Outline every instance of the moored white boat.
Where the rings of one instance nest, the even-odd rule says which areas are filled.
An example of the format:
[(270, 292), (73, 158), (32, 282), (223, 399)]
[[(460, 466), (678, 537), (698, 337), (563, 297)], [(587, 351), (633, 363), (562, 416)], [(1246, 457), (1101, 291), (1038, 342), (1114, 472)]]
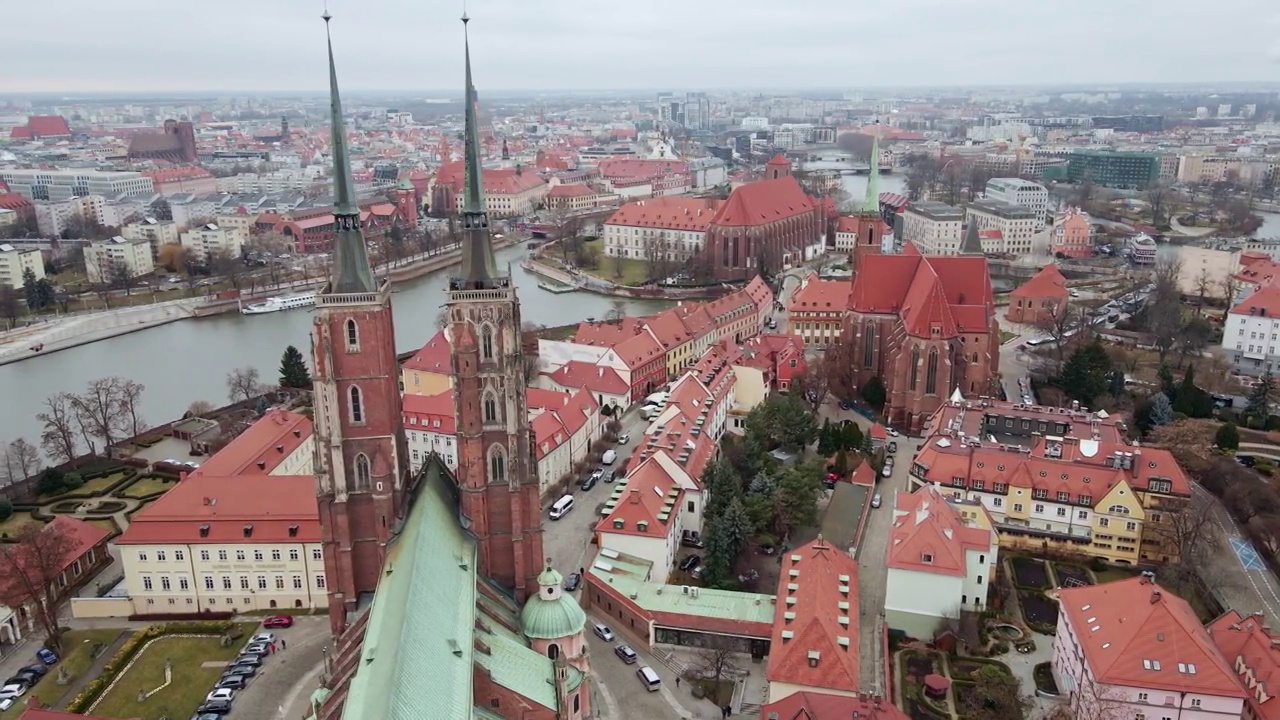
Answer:
[(317, 293), (312, 292), (274, 297), (261, 302), (241, 306), (241, 314), (263, 314), (305, 307), (315, 307)]

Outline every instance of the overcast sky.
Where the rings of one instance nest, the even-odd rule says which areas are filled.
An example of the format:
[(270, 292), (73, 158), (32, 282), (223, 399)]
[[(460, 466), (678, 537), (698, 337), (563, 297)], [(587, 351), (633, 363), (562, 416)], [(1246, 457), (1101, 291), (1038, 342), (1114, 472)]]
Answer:
[[(1280, 81), (1280, 0), (1033, 0), (1014, 3), (956, 0), (471, 0), (474, 70), (480, 91), (566, 89), (711, 89), (1163, 82)], [(57, 91), (322, 90), (325, 86), (322, 0), (49, 0), (30, 2), (4, 2), (0, 32), (0, 92)], [(330, 0), (339, 73), (344, 90), (456, 90), (461, 82), (461, 0)]]

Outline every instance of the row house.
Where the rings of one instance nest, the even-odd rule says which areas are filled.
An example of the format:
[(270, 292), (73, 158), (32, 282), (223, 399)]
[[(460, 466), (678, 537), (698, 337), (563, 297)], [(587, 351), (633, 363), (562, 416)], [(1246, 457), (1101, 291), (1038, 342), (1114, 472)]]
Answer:
[(313, 474), (314, 446), (313, 422), (307, 416), (281, 408), (272, 408), (248, 428), (222, 447), (216, 449), (192, 475), (232, 476), (251, 475), (288, 476)]
[(739, 344), (759, 334), (772, 311), (774, 306), (774, 295), (762, 278), (756, 276), (742, 289), (706, 303), (706, 307), (717, 327), (717, 342), (728, 338)]
[(456, 403), (453, 390), (449, 389), (434, 395), (420, 395), (406, 392), (402, 397), (403, 424), (410, 458), (410, 466), (415, 475), (433, 453), (439, 456), (452, 471), (456, 471), (458, 466)]
[(545, 203), (548, 210), (565, 212), (580, 212), (590, 210), (598, 207), (618, 204), (618, 196), (598, 191), (587, 184), (574, 184), (558, 184), (549, 188), (545, 199)]
[[(745, 420), (745, 413), (765, 399), (772, 392), (787, 393), (798, 378), (803, 376), (807, 368), (802, 341), (794, 335), (774, 333), (764, 333), (736, 347), (730, 358), (737, 381), (735, 415), (740, 412)], [(740, 426), (731, 429), (741, 430)]]
[(569, 361), (554, 370), (542, 372), (532, 381), (531, 387), (560, 392), (586, 391), (596, 398), (597, 404), (602, 408), (610, 408), (611, 413), (619, 412), (631, 405), (631, 389), (629, 383), (612, 367), (579, 361)]
[(593, 445), (602, 438), (604, 428), (600, 408), (591, 392), (583, 390), (571, 394), (531, 388), (527, 391), (527, 404), (537, 459), (537, 468), (540, 484), (540, 492), (545, 493), (553, 483), (568, 475), (573, 465), (586, 460)]
[(790, 332), (798, 336), (807, 348), (824, 347), (839, 342), (843, 336), (852, 285), (847, 279), (834, 280), (822, 279), (815, 273), (808, 273), (787, 303), (787, 314)]

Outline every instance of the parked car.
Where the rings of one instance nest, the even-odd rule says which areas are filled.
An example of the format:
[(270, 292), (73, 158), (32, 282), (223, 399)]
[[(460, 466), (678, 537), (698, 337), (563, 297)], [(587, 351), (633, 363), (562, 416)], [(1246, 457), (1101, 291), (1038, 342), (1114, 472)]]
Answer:
[(207, 695), (206, 702), (209, 702), (217, 700), (224, 700), (230, 703), (234, 698), (235, 691), (230, 688), (222, 688), (220, 687), (215, 689)]
[(47, 648), (42, 648), (36, 652), (37, 658), (46, 665), (55, 665), (59, 660), (59, 656), (53, 651)]
[(251, 655), (264, 656), (270, 653), (266, 644), (258, 643), (247, 645), (241, 652), (242, 655)]
[(638, 659), (637, 653), (626, 644), (615, 647), (614, 653), (626, 664), (635, 664)]
[(898, 447), (896, 440), (888, 442), (888, 453), (897, 453)]
[(873, 497), (871, 501), (871, 508), (877, 508), (881, 507), (882, 501), (881, 495), (877, 492)]
[(6, 679), (0, 687), (7, 689), (20, 686), (24, 688), (28, 688), (34, 684), (30, 677), (31, 676), (16, 676)]
[(702, 559), (700, 555), (692, 554), (683, 559), (679, 564), (679, 569), (686, 572), (699, 565)]
[(193, 716), (192, 720), (219, 720), (222, 715), (215, 713), (201, 713)]
[(37, 677), (42, 677), (49, 672), (48, 666), (39, 664), (34, 664), (23, 667), (19, 670), (19, 674), (24, 674), (29, 673)]
[(273, 616), (269, 616), (263, 620), (263, 628), (288, 628), (292, 626), (294, 621), (292, 616), (288, 615), (277, 615)]
[(233, 666), (244, 666), (261, 667), (263, 663), (262, 656), (255, 654), (242, 654), (230, 662)]
[(253, 636), (248, 642), (248, 644), (269, 644), (275, 642), (276, 636), (272, 633), (260, 633)]
[(704, 569), (702, 565), (698, 565), (690, 570), (688, 572), (691, 577), (695, 579), (700, 579)]
[(248, 677), (244, 675), (235, 674), (237, 675), (224, 675), (219, 681), (216, 686), (217, 689), (230, 689), (237, 690), (244, 689), (248, 683)]
[(603, 624), (598, 623), (593, 626), (594, 635), (607, 642), (612, 642), (615, 640), (615, 636), (611, 628)]
[(569, 575), (563, 582), (563, 589), (568, 592), (572, 592), (577, 590), (580, 587), (582, 579), (580, 573), (574, 572)]
[(887, 434), (891, 437), (898, 437), (899, 433), (896, 429), (891, 426), (886, 426), (886, 430)]
[(223, 677), (227, 677), (235, 675), (241, 675), (250, 677), (255, 676), (258, 670), (258, 667), (249, 665), (234, 665), (224, 672)]
[(604, 476), (604, 482), (608, 484), (614, 483), (617, 478), (617, 471), (613, 470), (609, 470)]
[(609, 449), (604, 452), (601, 459), (601, 462), (606, 465), (612, 465), (617, 459), (617, 454), (615, 450)]
[(228, 700), (218, 700), (216, 701), (207, 701), (196, 708), (196, 713), (201, 716), (208, 715), (222, 716), (230, 712), (232, 708), (232, 703)]
[(705, 546), (700, 535), (697, 531), (684, 530), (682, 534), (681, 546), (701, 549)]
[(580, 489), (583, 491), (589, 491), (597, 484), (601, 476), (597, 474), (592, 474), (586, 478), (581, 482)]
[(0, 700), (0, 712), (6, 711), (12, 707), (16, 703), (16, 698), (5, 698), (2, 700)]
[(885, 478), (891, 477), (893, 470), (893, 463), (886, 463), (883, 467), (881, 471), (881, 476)]
[(629, 434), (623, 434), (618, 437), (618, 445), (627, 445), (630, 440)]

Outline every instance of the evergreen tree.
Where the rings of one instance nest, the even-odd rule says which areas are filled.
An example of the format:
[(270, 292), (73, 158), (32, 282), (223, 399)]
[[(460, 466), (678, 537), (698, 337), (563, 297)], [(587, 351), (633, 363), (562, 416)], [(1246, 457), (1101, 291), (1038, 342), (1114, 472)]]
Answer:
[(722, 518), (714, 516), (708, 524), (704, 536), (706, 546), (703, 556), (703, 582), (709, 587), (725, 589), (732, 589), (732, 565), (735, 558), (729, 533)]
[(735, 497), (730, 502), (725, 509), (724, 513), (719, 519), (719, 523), (722, 527), (730, 552), (731, 557), (737, 557), (747, 545), (748, 541), (754, 530), (752, 521), (741, 498)]
[(781, 476), (777, 493), (775, 497), (775, 525), (779, 535), (784, 535), (796, 529), (816, 524), (818, 516), (817, 501), (820, 493), (823, 467), (810, 463), (789, 467)]
[(311, 387), (312, 380), (302, 354), (295, 346), (289, 345), (283, 353), (280, 370), (280, 386), (285, 388), (306, 389)]
[(863, 400), (865, 402), (873, 408), (878, 410), (883, 408), (886, 400), (886, 389), (882, 379), (878, 376), (873, 376), (862, 387), (860, 393)]
[(29, 311), (35, 311), (40, 308), (37, 281), (35, 277), (34, 271), (29, 267), (23, 269), (22, 276), (24, 296)]
[(834, 464), (833, 471), (842, 477), (846, 476), (849, 471), (849, 463), (847, 451), (843, 448), (838, 451)]
[(707, 495), (705, 502), (705, 515), (712, 517), (718, 517), (730, 503), (741, 495), (741, 483), (733, 469), (728, 463), (717, 460), (710, 463), (704, 471), (701, 479)]
[(1159, 426), (1172, 422), (1174, 413), (1173, 407), (1167, 395), (1162, 392), (1153, 396), (1149, 413), (1149, 421), (1151, 426)]
[(1167, 363), (1162, 362), (1158, 371), (1158, 376), (1161, 386), (1161, 390), (1171, 402), (1175, 401), (1178, 389), (1175, 383), (1172, 371)]
[(1242, 415), (1248, 420), (1258, 420), (1258, 427), (1264, 427), (1270, 412), (1270, 400), (1274, 390), (1274, 380), (1269, 370), (1267, 370), (1250, 392)]
[(37, 309), (43, 309), (54, 304), (56, 297), (56, 289), (52, 282), (47, 277), (38, 279), (35, 284), (36, 288), (35, 294), (37, 303)]
[(1078, 348), (1074, 351), (1063, 366), (1059, 381), (1063, 389), (1069, 396), (1085, 405), (1091, 405), (1096, 398), (1108, 390), (1113, 369), (1111, 359), (1102, 345), (1100, 339), (1095, 338), (1092, 342)]
[(1125, 376), (1123, 371), (1119, 369), (1114, 369), (1109, 377), (1109, 382), (1108, 393), (1114, 397), (1119, 398), (1123, 397), (1126, 392)]
[(817, 451), (819, 455), (824, 457), (828, 456), (835, 451), (835, 438), (833, 435), (830, 418), (825, 418), (818, 435), (818, 442)]
[(1239, 448), (1240, 438), (1238, 430), (1235, 424), (1230, 421), (1221, 425), (1216, 432), (1214, 443), (1217, 448), (1224, 450), (1236, 450)]

